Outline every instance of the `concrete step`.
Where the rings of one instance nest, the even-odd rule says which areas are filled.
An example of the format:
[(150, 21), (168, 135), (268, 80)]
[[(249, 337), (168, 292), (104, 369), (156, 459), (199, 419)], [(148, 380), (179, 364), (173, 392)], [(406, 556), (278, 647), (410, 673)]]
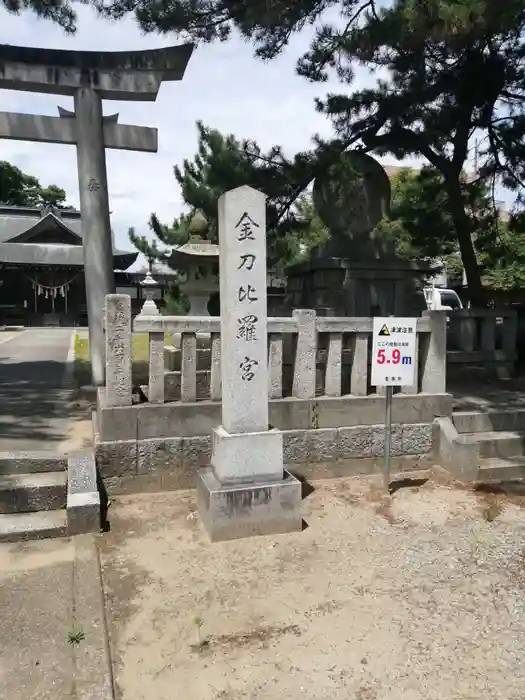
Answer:
[(504, 458), (524, 455), (525, 451), (525, 432), (515, 431), (497, 431), (493, 432), (489, 432), (462, 434), (461, 441), (465, 443), (476, 443), (479, 447), (479, 454), (480, 458)]
[(458, 433), (473, 433), (503, 431), (525, 431), (525, 409), (497, 409), (484, 412), (480, 411), (457, 411), (453, 413), (452, 418), (455, 427)]
[(40, 452), (23, 452), (19, 453), (7, 452), (0, 452), (0, 475), (23, 474), (64, 471), (67, 471), (67, 456), (62, 456), (58, 457), (51, 454)]
[(0, 514), (55, 510), (65, 507), (67, 498), (67, 471), (24, 474), (13, 474), (0, 476)]
[(67, 515), (65, 510), (57, 510), (55, 511), (47, 511), (28, 513), (4, 514), (0, 514), (0, 542), (12, 542), (66, 536), (67, 532)]
[(525, 478), (525, 457), (515, 457), (506, 459), (498, 458), (480, 459), (480, 468), (478, 477), (478, 481), (485, 483), (507, 481), (515, 481)]

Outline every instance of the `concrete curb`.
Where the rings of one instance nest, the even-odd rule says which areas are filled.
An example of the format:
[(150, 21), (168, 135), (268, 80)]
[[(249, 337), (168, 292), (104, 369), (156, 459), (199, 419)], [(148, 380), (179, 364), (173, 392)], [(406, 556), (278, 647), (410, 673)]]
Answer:
[(106, 621), (101, 567), (95, 536), (87, 534), (74, 537), (75, 557), (73, 575), (73, 620), (77, 627), (84, 632), (85, 638), (77, 645), (73, 645), (74, 700), (114, 700), (113, 680), (108, 633)]
[(478, 478), (479, 468), (479, 448), (477, 444), (468, 442), (463, 435), (459, 434), (452, 420), (447, 417), (437, 417), (433, 423), (434, 442), (438, 447), (437, 454), (440, 462), (454, 477), (464, 481), (474, 481)]
[(97, 487), (95, 458), (93, 452), (68, 458), (67, 514), (68, 534), (73, 535), (100, 531), (101, 522), (100, 517), (100, 498)]

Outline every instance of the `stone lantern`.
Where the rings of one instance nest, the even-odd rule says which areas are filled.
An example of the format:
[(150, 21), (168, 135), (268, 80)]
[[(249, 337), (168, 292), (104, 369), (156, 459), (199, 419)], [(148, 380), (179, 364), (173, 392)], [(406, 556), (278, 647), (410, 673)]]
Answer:
[(146, 299), (142, 307), (141, 315), (158, 315), (160, 312), (153, 298), (154, 296), (154, 291), (158, 286), (158, 282), (153, 279), (151, 272), (151, 261), (150, 261), (148, 270), (144, 279), (140, 283), (143, 288)]
[(219, 280), (218, 276), (219, 258), (219, 246), (209, 241), (206, 237), (209, 225), (204, 215), (198, 211), (192, 219), (188, 228), (189, 238), (188, 242), (174, 249), (171, 254), (170, 266), (180, 271), (184, 277), (180, 285), (180, 289), (188, 298), (190, 305), (189, 316), (210, 316), (208, 306), (211, 296), (219, 294)]

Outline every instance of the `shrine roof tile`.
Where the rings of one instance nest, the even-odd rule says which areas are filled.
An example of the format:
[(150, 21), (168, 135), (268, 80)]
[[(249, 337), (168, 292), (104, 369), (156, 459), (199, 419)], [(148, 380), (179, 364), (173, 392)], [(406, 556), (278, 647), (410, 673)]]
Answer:
[[(52, 265), (72, 267), (84, 267), (82, 246), (56, 244), (6, 243), (0, 244), (0, 263), (9, 264), (40, 265)], [(133, 264), (138, 256), (137, 252), (114, 250), (114, 264), (116, 269), (127, 269)]]

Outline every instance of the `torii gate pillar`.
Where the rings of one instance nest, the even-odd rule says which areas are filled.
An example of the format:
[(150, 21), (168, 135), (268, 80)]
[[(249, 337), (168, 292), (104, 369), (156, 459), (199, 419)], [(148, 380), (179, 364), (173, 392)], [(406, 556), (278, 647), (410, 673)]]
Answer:
[(90, 355), (93, 385), (102, 386), (105, 380), (105, 349), (103, 324), (105, 297), (114, 291), (113, 255), (105, 154), (105, 148), (157, 152), (157, 129), (117, 124), (118, 114), (103, 118), (102, 99), (128, 101), (155, 101), (161, 83), (166, 80), (181, 80), (193, 50), (192, 44), (156, 50), (129, 52), (83, 52), (0, 45), (0, 88), (74, 96), (75, 113), (58, 108), (60, 117), (44, 117), (22, 114), (0, 113), (0, 138), (57, 143), (76, 144), (77, 155), (84, 261), (90, 342)]
[(92, 371), (92, 378), (95, 385), (103, 384), (105, 379), (105, 351), (104, 332), (100, 316), (105, 304), (106, 295), (115, 291), (112, 242), (103, 127), (102, 100), (95, 90), (88, 88), (79, 88), (74, 99), (77, 128), (77, 156), (80, 205), (82, 220), (85, 279), (90, 338), (90, 356)]

